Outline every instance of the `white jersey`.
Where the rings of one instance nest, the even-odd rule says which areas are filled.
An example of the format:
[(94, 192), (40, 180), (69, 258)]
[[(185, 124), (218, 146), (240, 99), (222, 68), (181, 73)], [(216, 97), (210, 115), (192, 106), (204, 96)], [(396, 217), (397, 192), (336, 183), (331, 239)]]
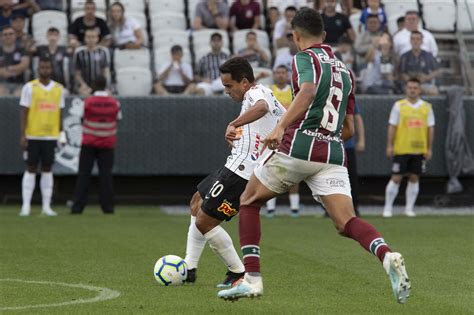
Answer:
[(279, 120), (286, 110), (277, 100), (270, 89), (260, 84), (249, 89), (245, 94), (240, 114), (240, 116), (261, 100), (265, 101), (268, 106), (268, 112), (261, 118), (249, 124), (240, 127), (238, 131), (241, 135), (239, 139), (234, 141), (234, 147), (226, 162), (225, 167), (248, 181), (250, 177), (261, 158), (267, 152), (261, 152), (263, 145), (262, 141), (274, 128)]

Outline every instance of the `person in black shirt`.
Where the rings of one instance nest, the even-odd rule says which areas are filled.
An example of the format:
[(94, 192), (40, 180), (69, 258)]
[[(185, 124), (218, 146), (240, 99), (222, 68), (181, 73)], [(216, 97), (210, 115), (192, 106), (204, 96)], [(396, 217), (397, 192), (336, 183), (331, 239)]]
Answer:
[(107, 47), (109, 47), (111, 43), (111, 34), (106, 22), (102, 19), (95, 16), (96, 10), (96, 6), (94, 1), (87, 0), (85, 4), (85, 15), (76, 19), (69, 27), (68, 34), (69, 32), (69, 45), (74, 49), (81, 45), (85, 44), (84, 40), (85, 34), (86, 29), (94, 28), (98, 31), (99, 37), (100, 45)]
[(326, 37), (324, 43), (331, 45), (337, 46), (338, 41), (343, 35), (347, 35), (350, 40), (354, 41), (356, 37), (355, 33), (353, 29), (347, 16), (343, 14), (336, 12), (337, 0), (325, 0), (325, 4), (322, 15), (323, 20), (326, 33)]
[(53, 69), (51, 79), (55, 81), (60, 83), (67, 88), (69, 88), (69, 80), (67, 68), (69, 63), (70, 57), (70, 51), (64, 46), (59, 46), (58, 44), (60, 37), (60, 31), (54, 27), (50, 27), (47, 32), (48, 45), (43, 45), (36, 47), (32, 48), (32, 54), (40, 59), (50, 59)]

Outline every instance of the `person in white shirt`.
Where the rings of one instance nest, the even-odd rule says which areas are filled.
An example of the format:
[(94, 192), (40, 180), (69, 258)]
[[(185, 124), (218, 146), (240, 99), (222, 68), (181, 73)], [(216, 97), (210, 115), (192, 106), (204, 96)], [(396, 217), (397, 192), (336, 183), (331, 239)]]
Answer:
[(125, 9), (122, 3), (116, 2), (111, 5), (110, 10), (109, 26), (112, 36), (112, 44), (114, 48), (127, 49), (140, 49), (144, 44), (144, 37), (143, 30), (139, 23), (134, 19), (129, 17), (125, 17), (124, 14)]
[(292, 72), (292, 65), (293, 59), (296, 54), (298, 51), (296, 45), (293, 40), (293, 35), (294, 34), (291, 33), (287, 34), (288, 45), (289, 43), (288, 49), (282, 49), (281, 51), (277, 51), (277, 53), (274, 64), (273, 68), (274, 72), (279, 66), (284, 66), (288, 69), (289, 73), (289, 77), (291, 78)]
[(164, 96), (170, 94), (175, 94), (188, 93), (186, 90), (193, 79), (193, 70), (190, 64), (182, 61), (183, 55), (183, 48), (179, 45), (174, 45), (171, 49), (171, 61), (164, 64), (158, 69), (158, 80), (154, 86), (155, 93), (161, 96)]
[(421, 48), (426, 51), (431, 53), (435, 58), (438, 53), (438, 47), (435, 39), (432, 33), (419, 27), (419, 21), (420, 23), (419, 15), (417, 11), (407, 11), (405, 17), (405, 28), (397, 33), (396, 34), (393, 39), (395, 53), (400, 56), (412, 49), (412, 46), (410, 40), (412, 32), (417, 30), (421, 32), (423, 36), (423, 42)]
[(292, 31), (291, 22), (297, 11), (296, 7), (292, 6), (288, 6), (284, 12), (284, 17), (275, 24), (273, 35), (273, 45), (277, 48), (288, 47), (288, 43), (286, 35)]
[(262, 85), (256, 83), (253, 70), (248, 61), (241, 57), (235, 57), (225, 62), (220, 68), (220, 77), (225, 88), (224, 92), (234, 100), (242, 103), (240, 115), (228, 124), (225, 138), (232, 150), (224, 166), (204, 179), (197, 187), (197, 191), (193, 196), (190, 204), (191, 208), (191, 222), (189, 228), (185, 261), (188, 266), (188, 275), (187, 282), (195, 282), (198, 263), (207, 240), (210, 246), (226, 265), (228, 269), (226, 280), (217, 287), (224, 288), (229, 287), (244, 275), (244, 266), (234, 248), (232, 240), (228, 234), (219, 224), (223, 221), (230, 221), (238, 212), (240, 195), (244, 190), (249, 179), (258, 163), (266, 157), (262, 141), (271, 131), (285, 111), (283, 107), (273, 95), (271, 90)]

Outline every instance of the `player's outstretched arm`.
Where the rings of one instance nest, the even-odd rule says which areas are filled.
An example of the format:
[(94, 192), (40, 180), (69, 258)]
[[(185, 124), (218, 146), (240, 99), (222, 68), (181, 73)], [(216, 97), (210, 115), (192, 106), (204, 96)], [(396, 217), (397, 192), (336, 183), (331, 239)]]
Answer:
[(267, 102), (263, 100), (259, 100), (248, 110), (238, 117), (229, 123), (226, 130), (225, 138), (228, 143), (232, 146), (232, 142), (237, 139), (237, 133), (236, 129), (244, 125), (254, 122), (262, 117), (268, 112), (269, 108)]

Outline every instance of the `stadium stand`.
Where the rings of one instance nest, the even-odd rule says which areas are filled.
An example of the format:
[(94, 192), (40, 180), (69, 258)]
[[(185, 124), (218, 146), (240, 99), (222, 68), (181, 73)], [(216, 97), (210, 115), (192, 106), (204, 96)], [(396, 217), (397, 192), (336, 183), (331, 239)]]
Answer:
[(47, 45), (47, 40), (46, 36), (47, 30), (51, 27), (55, 27), (59, 30), (61, 35), (59, 45), (67, 45), (68, 23), (67, 15), (63, 12), (50, 10), (44, 10), (46, 11), (41, 11), (33, 15), (32, 20), (32, 26), (33, 36), (36, 42), (36, 45)]
[[(229, 49), (230, 49), (228, 33), (222, 30), (214, 29), (200, 29), (202, 30), (194, 31), (192, 32), (193, 44), (194, 52), (199, 51), (203, 48), (208, 48), (206, 49), (210, 50), (209, 41), (210, 43), (210, 38), (212, 34), (217, 33), (221, 34), (223, 39), (223, 47)], [(245, 41), (244, 39), (244, 43), (245, 45)]]
[[(454, 0), (422, 0), (421, 2), (422, 6), (423, 18), (426, 28), (431, 31), (450, 32), (455, 30), (456, 14), (456, 8)], [(442, 15), (442, 19), (438, 18)]]
[(247, 30), (242, 30), (236, 31), (233, 35), (233, 49), (234, 53), (238, 52), (241, 49), (246, 47), (246, 45), (245, 41), (247, 33), (251, 31), (255, 32), (257, 35), (257, 40), (260, 46), (266, 50), (270, 47), (270, 43), (268, 35), (265, 31), (260, 30), (246, 29)]
[[(154, 65), (155, 63), (154, 69), (156, 73), (157, 73), (162, 64), (169, 62), (171, 60), (170, 47), (165, 47), (155, 50), (154, 55)], [(188, 62), (186, 63), (192, 64), (192, 57), (189, 49), (182, 46), (183, 50), (183, 62)]]
[(150, 52), (148, 49), (132, 50), (122, 49), (124, 50), (120, 50), (116, 49), (114, 53), (114, 66), (116, 71), (129, 67), (150, 68)]
[(474, 0), (461, 0), (457, 2), (456, 18), (457, 24), (457, 30), (463, 32), (474, 32)]
[(177, 13), (184, 14), (185, 12), (185, 4), (184, 0), (155, 0), (153, 1), (149, 1), (149, 5), (148, 7), (150, 16), (152, 17), (158, 14), (169, 13)]
[(127, 68), (120, 69), (116, 71), (117, 89), (119, 95), (124, 96), (145, 96), (149, 95), (152, 89), (152, 75), (151, 71), (147, 68), (129, 67), (125, 67)]
[(183, 13), (173, 12), (162, 12), (151, 16), (151, 27), (152, 35), (159, 31), (176, 30), (185, 30), (187, 25), (185, 16)]
[(181, 30), (161, 30), (153, 33), (153, 45), (154, 49), (158, 49), (164, 47), (170, 47), (175, 44), (181, 45), (184, 48), (190, 47), (189, 46), (188, 32)]
[(143, 0), (117, 0), (117, 2), (119, 2), (123, 4), (125, 8), (125, 12), (130, 13), (144, 13), (145, 11), (145, 1)]

